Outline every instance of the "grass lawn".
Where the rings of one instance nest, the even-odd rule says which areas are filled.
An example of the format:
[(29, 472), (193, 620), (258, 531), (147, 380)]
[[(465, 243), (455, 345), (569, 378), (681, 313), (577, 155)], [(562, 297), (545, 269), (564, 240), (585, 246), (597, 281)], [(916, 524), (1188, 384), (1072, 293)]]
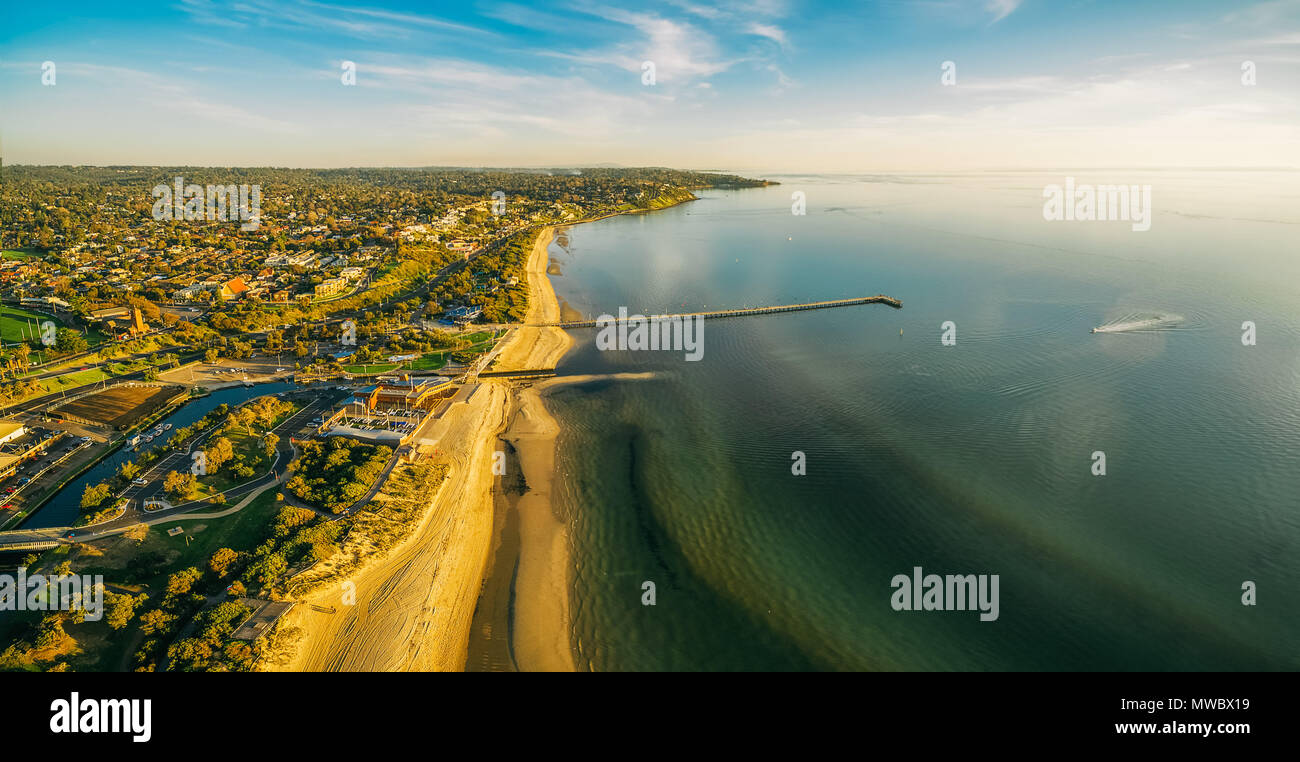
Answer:
[(450, 350), (437, 352), (429, 353), (411, 362), (410, 367), (413, 370), (436, 370), (445, 366), (446, 362), (446, 356)]
[(343, 366), (346, 372), (354, 374), (361, 374), (384, 373), (400, 368), (401, 364), (391, 363), (376, 363), (374, 364), (365, 364), (349, 365)]
[(40, 325), (47, 320), (54, 322), (56, 326), (63, 326), (63, 322), (48, 315), (29, 311), (9, 306), (2, 306), (0, 310), (0, 337), (9, 342), (15, 342), (30, 339), (40, 339)]
[(51, 392), (55, 392), (96, 382), (114, 377), (100, 368), (89, 368), (91, 369), (66, 374), (43, 380), (41, 384)]
[[(59, 318), (46, 314), (6, 305), (0, 307), (0, 338), (7, 342), (40, 339), (40, 325), (45, 321), (53, 321), (57, 327), (65, 327), (67, 324)], [(106, 337), (95, 327), (86, 331), (85, 338), (90, 347), (95, 347), (106, 341)]]
[(26, 260), (32, 258), (39, 258), (40, 254), (35, 250), (15, 250), (5, 249), (0, 252), (0, 257), (4, 260)]

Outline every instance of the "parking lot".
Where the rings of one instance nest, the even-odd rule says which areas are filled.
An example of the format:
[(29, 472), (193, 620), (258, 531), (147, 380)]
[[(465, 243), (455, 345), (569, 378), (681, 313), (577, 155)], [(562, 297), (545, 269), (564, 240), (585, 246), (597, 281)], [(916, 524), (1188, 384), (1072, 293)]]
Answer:
[(0, 455), (17, 455), (25, 451), (30, 451), (18, 461), (12, 473), (0, 480), (0, 525), (25, 510), (32, 498), (43, 494), (65, 474), (90, 458), (95, 440), (87, 436), (80, 436), (53, 428), (33, 426), (18, 440), (0, 446)]

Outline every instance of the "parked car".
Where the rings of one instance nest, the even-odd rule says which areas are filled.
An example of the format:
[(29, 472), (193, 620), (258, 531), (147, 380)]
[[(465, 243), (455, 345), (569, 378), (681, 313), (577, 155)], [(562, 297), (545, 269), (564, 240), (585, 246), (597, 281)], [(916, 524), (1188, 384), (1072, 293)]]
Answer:
[(132, 480), (132, 484), (138, 486), (144, 486), (148, 484), (148, 480), (138, 477)]

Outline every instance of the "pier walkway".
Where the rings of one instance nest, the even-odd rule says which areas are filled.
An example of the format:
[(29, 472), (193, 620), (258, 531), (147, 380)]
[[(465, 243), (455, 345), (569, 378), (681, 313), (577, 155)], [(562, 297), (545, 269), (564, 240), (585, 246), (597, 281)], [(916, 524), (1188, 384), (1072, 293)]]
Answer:
[[(902, 301), (885, 295), (872, 296), (797, 304), (661, 315), (630, 315), (622, 319), (627, 322), (640, 321), (648, 319), (656, 321), (695, 317), (699, 317), (713, 319), (832, 308), (879, 303), (898, 309), (902, 309)], [(582, 321), (566, 321), (534, 325), (551, 326), (567, 329), (598, 327), (597, 320), (584, 320)], [(614, 316), (612, 322), (620, 322), (620, 318)]]

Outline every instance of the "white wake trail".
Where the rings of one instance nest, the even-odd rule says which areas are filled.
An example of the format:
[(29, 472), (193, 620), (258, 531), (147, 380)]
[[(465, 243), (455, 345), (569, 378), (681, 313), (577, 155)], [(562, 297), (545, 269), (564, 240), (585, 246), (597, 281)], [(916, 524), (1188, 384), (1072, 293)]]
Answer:
[(1116, 333), (1164, 330), (1176, 327), (1182, 320), (1181, 315), (1168, 315), (1143, 316), (1129, 316), (1098, 326), (1091, 331), (1094, 333)]

